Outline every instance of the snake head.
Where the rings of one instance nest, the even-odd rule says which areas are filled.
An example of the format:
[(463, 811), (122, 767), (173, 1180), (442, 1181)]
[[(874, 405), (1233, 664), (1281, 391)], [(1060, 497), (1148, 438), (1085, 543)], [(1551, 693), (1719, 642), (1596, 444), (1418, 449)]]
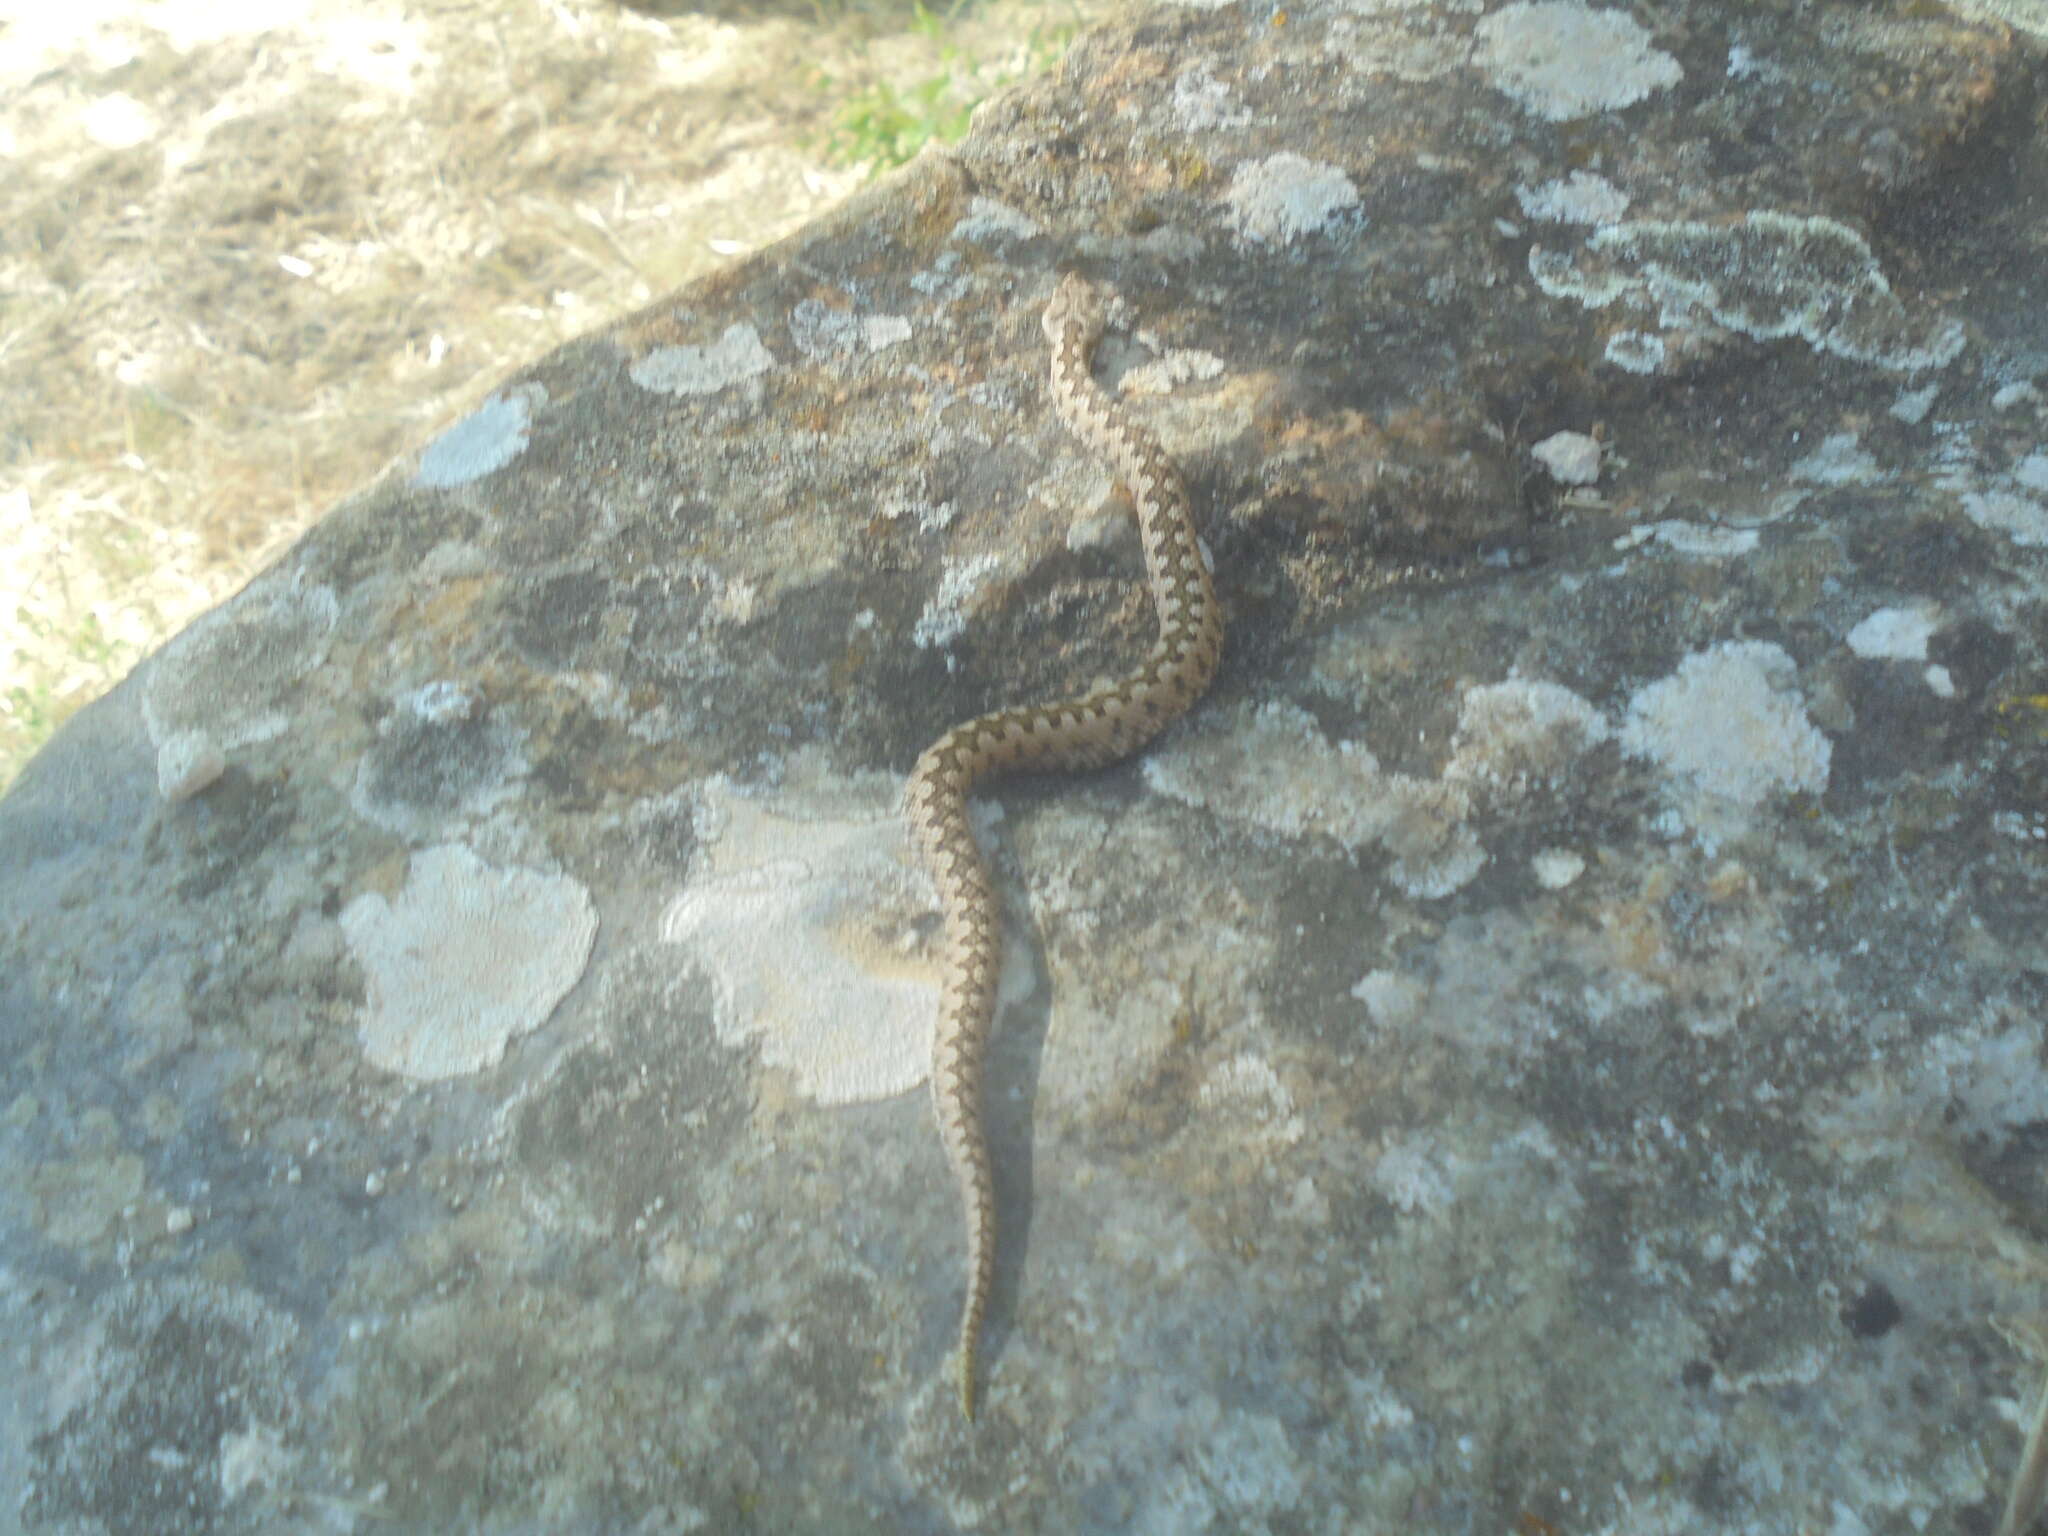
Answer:
[(1062, 276), (1042, 315), (1042, 325), (1048, 341), (1056, 350), (1076, 326), (1080, 328), (1080, 345), (1085, 348), (1092, 345), (1107, 324), (1107, 307), (1100, 289), (1078, 274), (1069, 273)]

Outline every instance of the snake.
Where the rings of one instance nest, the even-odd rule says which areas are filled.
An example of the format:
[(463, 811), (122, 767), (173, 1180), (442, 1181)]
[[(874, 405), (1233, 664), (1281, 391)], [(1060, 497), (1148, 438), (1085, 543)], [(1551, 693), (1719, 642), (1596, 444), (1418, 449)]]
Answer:
[(1137, 520), (1159, 634), (1140, 666), (1121, 677), (1056, 702), (997, 710), (952, 726), (919, 756), (906, 783), (905, 814), (911, 838), (932, 878), (941, 909), (940, 986), (930, 1080), (941, 1142), (959, 1191), (966, 1233), (967, 1277), (956, 1360), (959, 1403), (965, 1420), (974, 1419), (977, 1347), (993, 1281), (997, 1231), (992, 1165), (981, 1111), (982, 1072), (1002, 954), (1000, 901), (969, 821), (968, 796), (982, 781), (1004, 771), (1073, 772), (1103, 767), (1136, 752), (1187, 711), (1206, 690), (1220, 662), (1224, 619), (1182, 478), (1153, 435), (1124, 414), (1092, 378), (1094, 351), (1109, 321), (1105, 290), (1074, 273), (1060, 279), (1041, 319), (1050, 350), (1049, 393), (1062, 423), (1127, 487)]

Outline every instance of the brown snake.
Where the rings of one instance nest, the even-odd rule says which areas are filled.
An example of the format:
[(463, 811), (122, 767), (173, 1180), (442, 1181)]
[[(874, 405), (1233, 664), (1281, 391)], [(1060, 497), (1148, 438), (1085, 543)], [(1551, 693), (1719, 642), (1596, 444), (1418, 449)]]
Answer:
[(996, 1227), (991, 1163), (981, 1116), (983, 1059), (1001, 958), (1000, 904), (970, 824), (966, 796), (985, 777), (1000, 770), (1071, 771), (1098, 768), (1138, 750), (1189, 708), (1206, 689), (1219, 663), (1224, 625), (1182, 480), (1152, 435), (1120, 414), (1092, 379), (1090, 359), (1107, 320), (1104, 299), (1088, 282), (1072, 274), (1062, 279), (1044, 313), (1043, 327), (1051, 347), (1050, 389), (1067, 429), (1113, 468), (1134, 501), (1160, 634), (1142, 665), (1126, 676), (1063, 701), (988, 713), (950, 728), (918, 758), (907, 783), (906, 810), (911, 833), (931, 873), (943, 911), (942, 987), (934, 1040), (931, 1082), (941, 1140), (961, 1191), (967, 1237), (968, 1275), (957, 1362), (961, 1411), (973, 1419), (976, 1347), (993, 1277)]

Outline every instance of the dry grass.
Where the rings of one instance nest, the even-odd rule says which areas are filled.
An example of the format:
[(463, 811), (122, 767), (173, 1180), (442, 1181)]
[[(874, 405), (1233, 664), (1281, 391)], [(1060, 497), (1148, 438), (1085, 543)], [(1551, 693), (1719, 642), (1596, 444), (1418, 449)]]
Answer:
[(648, 17), (598, 0), (242, 0), (69, 0), (0, 30), (0, 788), (52, 729), (195, 615), (236, 590), (335, 500), (470, 405), (509, 368), (809, 219), (864, 179), (831, 157), (838, 114), (864, 93), (914, 90), (941, 69), (963, 77), (955, 96), (1023, 68), (1027, 40), (1080, 20), (1072, 0), (1008, 0), (937, 26), (894, 0), (822, 14)]

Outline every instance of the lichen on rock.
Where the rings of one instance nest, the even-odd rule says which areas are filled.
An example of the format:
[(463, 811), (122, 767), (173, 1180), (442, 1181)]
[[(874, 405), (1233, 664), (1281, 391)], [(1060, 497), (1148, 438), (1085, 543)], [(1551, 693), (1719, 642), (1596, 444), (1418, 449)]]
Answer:
[(359, 1033), (366, 1058), (375, 1065), (418, 1082), (470, 1075), (498, 1064), (512, 1040), (539, 1027), (581, 976), (597, 932), (597, 912), (582, 884), (564, 875), (492, 866), (460, 843), (424, 849), (410, 859), (403, 884), (394, 897), (366, 890), (343, 908), (339, 921), (366, 982), (367, 998)]

